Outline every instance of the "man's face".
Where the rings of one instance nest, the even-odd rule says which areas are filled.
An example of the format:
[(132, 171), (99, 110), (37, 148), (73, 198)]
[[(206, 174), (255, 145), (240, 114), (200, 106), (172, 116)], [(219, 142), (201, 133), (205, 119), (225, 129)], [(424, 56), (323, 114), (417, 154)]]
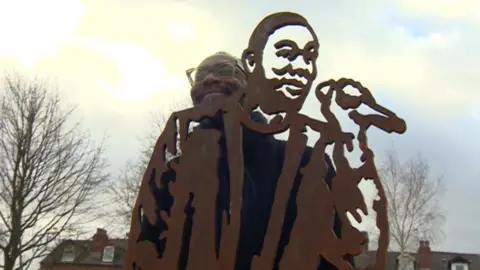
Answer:
[(234, 58), (224, 55), (214, 55), (207, 58), (191, 73), (190, 77), (192, 85), (191, 93), (194, 104), (201, 104), (212, 100), (219, 97), (223, 97), (231, 95), (246, 85), (246, 76), (241, 69), (237, 66), (238, 64)]
[(288, 26), (280, 29), (270, 36), (264, 50), (262, 66), (265, 72), (265, 76), (273, 85), (274, 90), (282, 93), (288, 98), (292, 100), (298, 99), (296, 103), (302, 103), (308, 94), (309, 90), (316, 75), (316, 60), (318, 56), (318, 43), (307, 28), (300, 26)]

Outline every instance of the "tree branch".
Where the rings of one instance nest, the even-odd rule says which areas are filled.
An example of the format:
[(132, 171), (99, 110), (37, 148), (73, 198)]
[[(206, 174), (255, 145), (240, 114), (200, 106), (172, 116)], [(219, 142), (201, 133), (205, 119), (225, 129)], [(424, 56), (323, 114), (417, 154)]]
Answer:
[(96, 146), (82, 129), (80, 123), (72, 121), (73, 108), (63, 109), (58, 92), (48, 86), (45, 82), (36, 80), (27, 80), (19, 76), (7, 76), (5, 78), (5, 93), (1, 96), (0, 119), (0, 198), (0, 218), (6, 230), (2, 235), (6, 240), (0, 242), (0, 246), (5, 262), (3, 268), (7, 270), (25, 269), (29, 267), (33, 261), (47, 254), (51, 247), (65, 232), (80, 229), (89, 216), (96, 214), (91, 212), (95, 207), (95, 199), (100, 193), (107, 179), (104, 169), (106, 165), (103, 155), (103, 144)]

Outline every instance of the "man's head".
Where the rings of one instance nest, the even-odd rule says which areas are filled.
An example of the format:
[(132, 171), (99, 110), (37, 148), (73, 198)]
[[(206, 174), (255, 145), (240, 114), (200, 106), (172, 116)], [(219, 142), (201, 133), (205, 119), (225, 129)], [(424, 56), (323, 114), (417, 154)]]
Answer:
[[(251, 35), (248, 48), (243, 53), (242, 60), (247, 72), (255, 83), (266, 87), (248, 93), (249, 100), (259, 104), (263, 111), (270, 114), (290, 110), (300, 110), (308, 94), (317, 73), (316, 61), (318, 54), (319, 45), (317, 36), (305, 18), (298, 14), (294, 13), (283, 12), (270, 15), (260, 22)], [(275, 42), (275, 37), (280, 36), (291, 28), (296, 28), (297, 33), (307, 37), (307, 42), (302, 44), (298, 41), (283, 39)], [(275, 61), (271, 64), (264, 60), (270, 57)], [(270, 71), (277, 76), (269, 75)]]
[(191, 85), (191, 97), (194, 105), (202, 104), (218, 97), (228, 96), (246, 86), (246, 75), (241, 63), (240, 60), (229, 54), (224, 52), (218, 52), (208, 57), (201, 62), (197, 68), (187, 70), (187, 75)]

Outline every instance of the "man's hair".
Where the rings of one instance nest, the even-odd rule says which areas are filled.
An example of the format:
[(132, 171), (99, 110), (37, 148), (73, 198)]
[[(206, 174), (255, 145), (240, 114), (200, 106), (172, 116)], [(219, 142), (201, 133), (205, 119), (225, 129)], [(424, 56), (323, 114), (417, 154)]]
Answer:
[(240, 58), (236, 57), (233, 55), (227, 52), (223, 51), (220, 51), (213, 54), (206, 58), (217, 56), (224, 56), (230, 58), (245, 72), (245, 68)]
[(302, 26), (308, 29), (312, 35), (315, 41), (317, 37), (313, 29), (306, 19), (302, 16), (296, 13), (286, 12), (279, 12), (270, 15), (264, 18), (257, 26), (252, 33), (249, 41), (248, 48), (250, 51), (256, 48), (264, 49), (269, 38), (275, 31), (285, 26), (294, 25), (298, 26)]
[(233, 59), (236, 59), (236, 57), (229, 53), (224, 51), (219, 51), (215, 53), (208, 57), (216, 56), (218, 55), (225, 56), (229, 57)]

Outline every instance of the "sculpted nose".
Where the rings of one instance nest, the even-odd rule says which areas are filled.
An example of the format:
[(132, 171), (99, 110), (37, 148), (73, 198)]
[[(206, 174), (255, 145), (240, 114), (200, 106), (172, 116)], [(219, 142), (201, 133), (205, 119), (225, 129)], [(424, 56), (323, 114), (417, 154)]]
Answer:
[(307, 57), (303, 55), (299, 55), (299, 56), (292, 60), (290, 63), (291, 64), (293, 69), (302, 69), (307, 70), (311, 73), (313, 70), (313, 65), (312, 61), (307, 58)]

